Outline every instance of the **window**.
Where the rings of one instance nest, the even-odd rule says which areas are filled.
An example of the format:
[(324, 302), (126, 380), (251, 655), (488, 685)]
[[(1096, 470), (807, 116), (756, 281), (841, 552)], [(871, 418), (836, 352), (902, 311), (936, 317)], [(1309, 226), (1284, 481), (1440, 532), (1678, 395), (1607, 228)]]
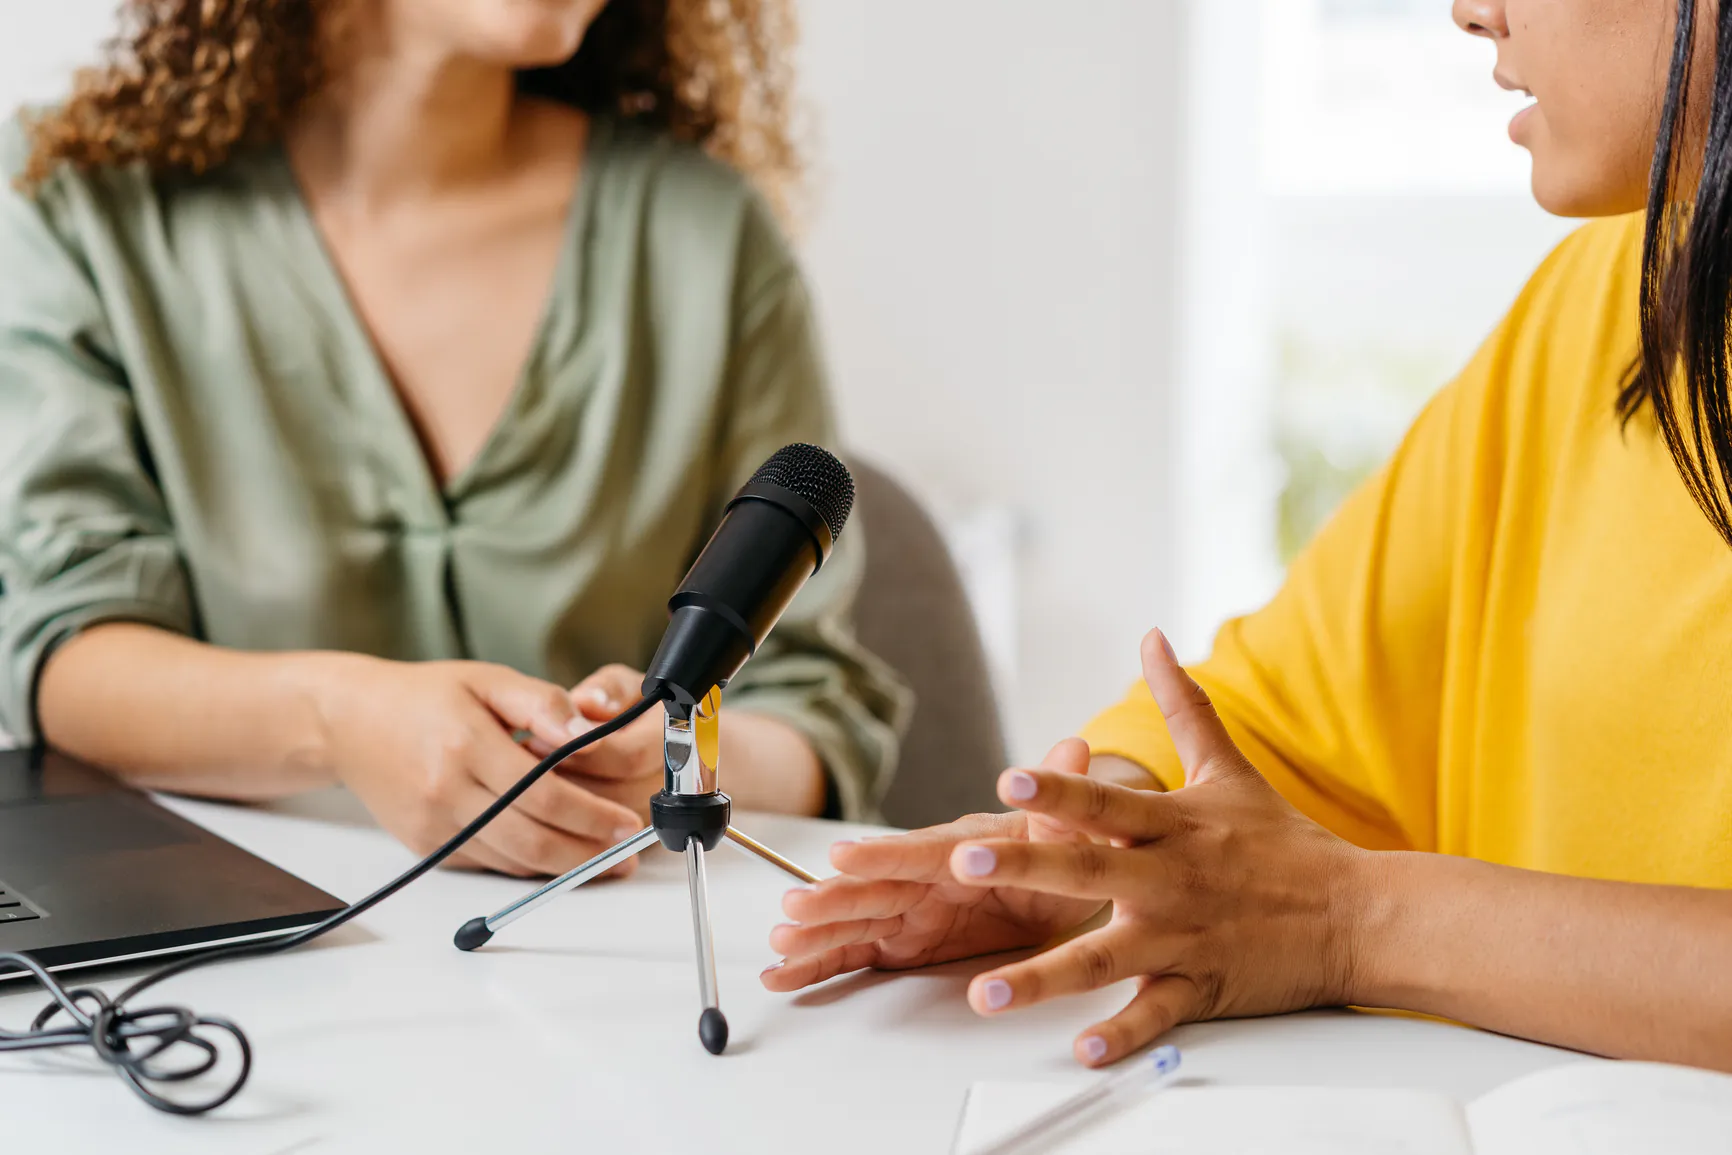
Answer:
[(1276, 523), (1281, 556), (1292, 557), (1346, 493), (1383, 460), (1423, 402), (1464, 364), (1548, 249), (1572, 226), (1541, 212), (1528, 195), (1529, 157), (1507, 139), (1507, 121), (1528, 99), (1495, 86), (1491, 47), (1458, 30), (1438, 0), (1266, 0), (1264, 166), (1273, 224), (1276, 444), (1286, 474)]
[(1445, 0), (1261, 0), (1245, 6), (1193, 0), (1185, 285), (1184, 359), (1180, 453), (1180, 596), (1184, 649), (1200, 653), (1222, 618), (1253, 609), (1271, 595), (1285, 564), (1357, 484), (1386, 458), (1420, 407), (1465, 364), (1547, 252), (1575, 223), (1549, 217), (1529, 197), (1529, 157), (1507, 139), (1507, 121), (1527, 99), (1494, 85), (1492, 49), (1455, 28)]

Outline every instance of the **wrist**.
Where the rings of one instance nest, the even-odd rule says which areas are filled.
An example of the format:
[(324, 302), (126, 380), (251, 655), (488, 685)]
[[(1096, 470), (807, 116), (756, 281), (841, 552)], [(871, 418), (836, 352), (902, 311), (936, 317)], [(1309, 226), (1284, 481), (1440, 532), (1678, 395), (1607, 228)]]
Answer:
[(1420, 981), (1410, 970), (1420, 960), (1410, 943), (1410, 917), (1427, 903), (1415, 870), (1426, 857), (1405, 852), (1378, 852), (1355, 848), (1346, 877), (1348, 897), (1342, 939), (1347, 953), (1341, 1004), (1381, 1007), (1406, 1007), (1412, 1000), (1402, 993)]
[(330, 785), (343, 783), (339, 735), (344, 710), (353, 706), (354, 675), (365, 666), (380, 660), (369, 656), (339, 652), (314, 651), (287, 654), (280, 657), (280, 698), (286, 703), (276, 753), (278, 763), (300, 777)]

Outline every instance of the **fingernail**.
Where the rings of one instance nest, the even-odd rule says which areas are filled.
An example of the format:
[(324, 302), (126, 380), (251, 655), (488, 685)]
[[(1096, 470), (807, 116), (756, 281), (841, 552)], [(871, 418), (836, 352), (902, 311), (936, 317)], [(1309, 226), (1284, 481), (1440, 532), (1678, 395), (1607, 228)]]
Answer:
[(801, 923), (794, 921), (789, 921), (778, 925), (774, 930), (787, 930), (796, 931), (803, 928)]
[(1179, 665), (1173, 646), (1163, 631), (1157, 630), (1158, 635), (1164, 652), (1169, 661), (1175, 665)]
[(1033, 799), (1038, 791), (1038, 784), (1032, 776), (1024, 772), (1016, 771), (1006, 776), (1006, 792), (1011, 799), (1018, 801), (1027, 801)]
[(816, 885), (804, 884), (790, 889), (787, 893), (792, 894), (805, 894), (814, 893), (817, 889)]
[(768, 974), (783, 968), (786, 960), (781, 960), (765, 968), (761, 973)]
[(991, 874), (996, 866), (996, 856), (990, 848), (979, 846), (972, 846), (964, 849), (960, 857), (961, 872), (971, 876), (980, 877)]
[(989, 1010), (1000, 1010), (1008, 1006), (1012, 1000), (1012, 990), (1008, 982), (999, 979), (995, 979), (987, 982), (983, 987), (983, 999), (986, 1006)]
[(573, 738), (580, 737), (594, 728), (594, 724), (581, 715), (573, 718), (567, 722), (565, 728), (567, 733)]
[(1087, 1059), (1092, 1062), (1099, 1062), (1105, 1058), (1108, 1050), (1108, 1044), (1102, 1037), (1090, 1035), (1083, 1040), (1082, 1049)]
[(614, 833), (614, 838), (615, 842), (623, 842), (636, 836), (639, 832), (641, 828), (635, 825), (618, 828)]

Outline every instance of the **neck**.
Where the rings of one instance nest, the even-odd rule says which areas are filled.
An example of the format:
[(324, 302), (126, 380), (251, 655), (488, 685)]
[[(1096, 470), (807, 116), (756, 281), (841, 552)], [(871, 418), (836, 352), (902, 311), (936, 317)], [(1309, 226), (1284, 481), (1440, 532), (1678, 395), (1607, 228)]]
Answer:
[(326, 192), (360, 207), (434, 195), (485, 179), (506, 167), (516, 91), (513, 70), (415, 43), (391, 42), (381, 30), (361, 37), (337, 83), (298, 120), (287, 140), (290, 155), (304, 177), (317, 182)]

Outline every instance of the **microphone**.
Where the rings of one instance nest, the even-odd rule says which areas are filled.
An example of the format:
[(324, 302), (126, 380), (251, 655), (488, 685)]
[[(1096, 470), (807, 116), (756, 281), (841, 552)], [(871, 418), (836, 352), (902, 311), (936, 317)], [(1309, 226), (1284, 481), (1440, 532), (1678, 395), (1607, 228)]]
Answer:
[(715, 688), (725, 686), (758, 648), (808, 579), (823, 566), (852, 511), (856, 489), (850, 472), (832, 453), (811, 444), (791, 444), (773, 454), (728, 504), (723, 519), (669, 602), (671, 621), (647, 669), (641, 693), (648, 700), (662, 699), (673, 709), (688, 714)]
[[(489, 916), (473, 919), (458, 930), (453, 943), (464, 952), (481, 948), (501, 929), (568, 891), (588, 884), (656, 843), (685, 858), (702, 1002), (698, 1035), (707, 1052), (720, 1055), (727, 1046), (730, 1028), (720, 1006), (704, 858), (725, 839), (809, 886), (818, 878), (732, 826), (732, 800), (719, 789), (720, 691), (751, 658), (808, 579), (824, 565), (851, 512), (856, 491), (849, 471), (827, 450), (803, 443), (777, 450), (727, 505), (720, 523), (669, 602), (670, 623), (646, 670), (638, 712), (659, 701), (664, 707), (664, 788), (650, 800), (650, 825)], [(561, 749), (548, 756), (553, 763), (568, 752)]]

